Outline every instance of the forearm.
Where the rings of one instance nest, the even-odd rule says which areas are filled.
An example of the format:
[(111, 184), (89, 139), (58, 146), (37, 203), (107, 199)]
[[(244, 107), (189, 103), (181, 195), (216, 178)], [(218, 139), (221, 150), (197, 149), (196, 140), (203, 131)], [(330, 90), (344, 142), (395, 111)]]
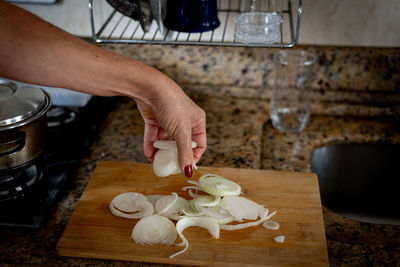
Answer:
[(23, 10), (9, 4), (0, 1), (0, 35), (3, 40), (0, 44), (0, 75), (9, 78), (31, 83), (67, 88), (92, 94), (109, 96), (114, 95), (125, 95), (138, 100), (147, 101), (155, 92), (156, 83), (162, 83), (165, 78), (161, 73), (139, 62), (127, 59), (121, 56), (89, 44), (47, 23), (33, 15)]

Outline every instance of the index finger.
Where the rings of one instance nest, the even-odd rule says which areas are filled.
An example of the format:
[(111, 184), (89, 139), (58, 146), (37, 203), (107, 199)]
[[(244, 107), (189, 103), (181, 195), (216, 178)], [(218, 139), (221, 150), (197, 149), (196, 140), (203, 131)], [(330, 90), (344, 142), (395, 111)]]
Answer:
[(196, 164), (198, 162), (205, 151), (207, 146), (207, 139), (206, 135), (205, 122), (204, 124), (198, 125), (192, 128), (192, 135), (191, 139), (197, 143), (197, 147), (193, 149), (193, 157)]

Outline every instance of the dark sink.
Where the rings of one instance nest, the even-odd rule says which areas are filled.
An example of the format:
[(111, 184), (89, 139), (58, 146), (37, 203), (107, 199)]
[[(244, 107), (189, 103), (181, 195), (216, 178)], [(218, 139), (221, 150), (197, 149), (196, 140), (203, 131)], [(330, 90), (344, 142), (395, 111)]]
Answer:
[(311, 170), (318, 175), (321, 198), (322, 204), (329, 209), (339, 214), (359, 221), (372, 223), (400, 225), (400, 144), (341, 144), (337, 145), (329, 145), (318, 148), (311, 153)]

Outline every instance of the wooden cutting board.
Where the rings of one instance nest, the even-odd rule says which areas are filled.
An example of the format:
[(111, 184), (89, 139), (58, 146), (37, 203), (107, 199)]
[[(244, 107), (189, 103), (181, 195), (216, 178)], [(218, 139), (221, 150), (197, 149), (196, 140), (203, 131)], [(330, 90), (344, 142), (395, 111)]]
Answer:
[[(139, 245), (129, 238), (136, 220), (117, 217), (110, 213), (108, 206), (115, 195), (125, 192), (139, 192), (145, 194), (169, 194), (176, 191), (181, 197), (190, 198), (181, 188), (187, 184), (185, 177), (181, 174), (159, 179), (154, 175), (151, 165), (119, 162), (100, 162), (94, 172), (57, 246), (57, 252), (63, 256), (81, 257), (161, 263), (208, 266), (328, 266), (328, 259), (323, 219), (317, 177), (310, 173), (286, 172), (230, 168), (200, 167), (193, 177), (194, 180), (206, 173), (214, 173), (230, 179), (240, 184), (246, 197), (268, 207), (270, 211), (278, 210), (273, 220), (280, 222), (280, 229), (276, 231), (268, 230), (260, 226), (233, 231), (220, 230), (220, 239), (214, 239), (204, 228), (192, 227), (183, 231), (190, 244), (187, 251), (172, 259), (167, 258), (182, 247), (157, 245), (151, 246)], [(274, 236), (285, 235), (285, 243), (275, 243)]]

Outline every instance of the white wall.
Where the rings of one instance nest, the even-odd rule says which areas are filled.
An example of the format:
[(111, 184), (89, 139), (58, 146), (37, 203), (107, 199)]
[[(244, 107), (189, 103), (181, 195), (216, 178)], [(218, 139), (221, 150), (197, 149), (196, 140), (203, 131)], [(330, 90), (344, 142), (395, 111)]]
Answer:
[[(300, 36), (300, 44), (321, 45), (358, 46), (400, 47), (400, 0), (303, 0), (303, 12)], [(19, 5), (73, 34), (87, 37), (91, 36), (88, 6), (88, 0), (64, 0), (56, 5)], [(108, 5), (105, 3), (100, 9), (108, 9)]]
[(300, 43), (305, 44), (332, 45), (357, 46), (400, 47), (400, 0), (303, 0), (303, 13), (300, 35)]

